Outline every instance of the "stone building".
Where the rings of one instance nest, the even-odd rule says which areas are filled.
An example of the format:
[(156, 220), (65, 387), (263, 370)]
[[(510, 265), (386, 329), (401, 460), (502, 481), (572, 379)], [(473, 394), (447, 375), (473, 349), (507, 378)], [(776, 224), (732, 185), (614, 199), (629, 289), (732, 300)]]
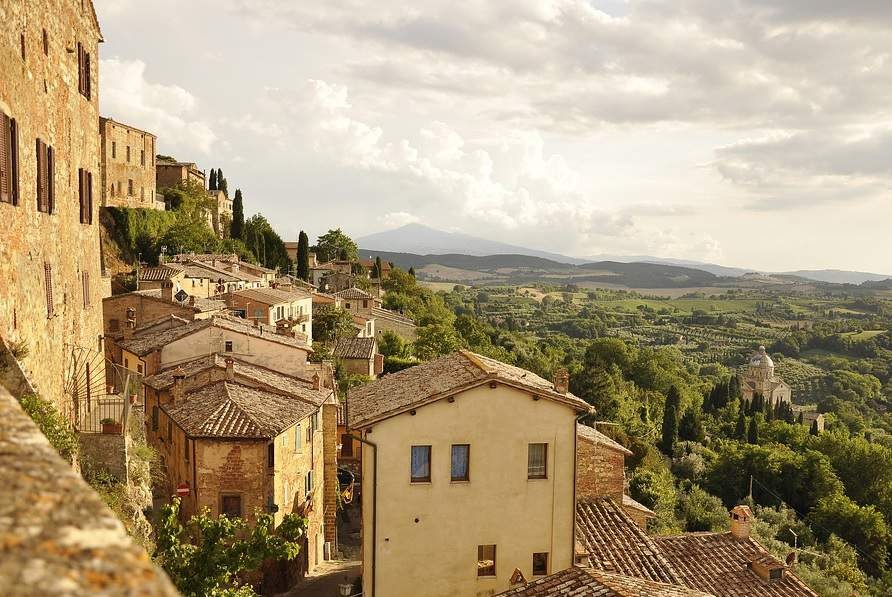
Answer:
[(156, 136), (150, 133), (105, 117), (100, 117), (100, 161), (101, 181), (98, 186), (101, 191), (102, 206), (155, 209), (165, 209), (163, 197), (156, 194), (156, 173), (155, 164)]
[(204, 187), (206, 183), (205, 175), (203, 171), (199, 169), (195, 163), (174, 161), (158, 158), (155, 163), (156, 175), (156, 187), (159, 192), (166, 188), (175, 187), (182, 183), (192, 182), (200, 185)]
[(295, 290), (287, 291), (275, 288), (257, 288), (235, 291), (221, 296), (233, 313), (248, 320), (285, 329), (292, 329), (306, 336), (309, 342), (312, 338), (312, 296), (308, 293)]
[(207, 190), (208, 197), (211, 201), (211, 208), (208, 214), (208, 224), (220, 238), (228, 237), (233, 211), (233, 202), (223, 190)]
[(35, 390), (69, 414), (75, 403), (106, 392), (102, 340), (102, 298), (111, 288), (101, 266), (98, 213), (100, 188), (98, 44), (103, 40), (92, 2), (58, 2), (47, 0), (4, 0), (0, 13), (0, 193), (0, 332), (3, 342), (13, 347)]
[(746, 371), (741, 377), (740, 383), (743, 399), (750, 402), (756, 394), (761, 394), (767, 403), (774, 407), (780, 402), (791, 403), (792, 392), (790, 386), (775, 374), (774, 362), (768, 354), (764, 345), (760, 347), (751, 357)]
[(376, 379), (383, 371), (383, 356), (377, 352), (377, 342), (373, 335), (368, 337), (339, 338), (334, 345), (333, 354), (346, 372)]

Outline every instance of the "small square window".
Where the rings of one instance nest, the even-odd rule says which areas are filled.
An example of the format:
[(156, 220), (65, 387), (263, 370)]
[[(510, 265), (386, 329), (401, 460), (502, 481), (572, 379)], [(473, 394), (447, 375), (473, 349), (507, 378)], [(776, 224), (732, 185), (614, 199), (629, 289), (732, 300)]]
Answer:
[(467, 444), (459, 444), (457, 445), (452, 445), (451, 462), (451, 481), (469, 481), (469, 450), (470, 446)]
[(268, 467), (272, 469), (275, 465), (275, 447), (273, 442), (268, 443)]
[(496, 545), (478, 545), (477, 568), (477, 577), (492, 577), (496, 576)]
[(221, 515), (233, 518), (242, 518), (242, 500), (241, 495), (223, 494), (221, 497)]
[(411, 482), (415, 483), (431, 481), (431, 446), (428, 445), (424, 446), (411, 446)]
[(231, 341), (225, 341), (224, 346), (225, 352), (233, 352), (233, 342)]
[(535, 576), (544, 576), (548, 574), (548, 552), (539, 552), (537, 553), (533, 553), (532, 562), (532, 574)]
[(528, 460), (528, 479), (543, 479), (547, 478), (547, 443), (529, 443)]

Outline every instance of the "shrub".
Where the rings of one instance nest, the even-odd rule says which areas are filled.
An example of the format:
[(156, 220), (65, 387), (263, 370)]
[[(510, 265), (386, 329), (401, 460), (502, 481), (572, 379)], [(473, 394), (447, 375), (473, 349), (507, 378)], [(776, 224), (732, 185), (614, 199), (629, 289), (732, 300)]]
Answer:
[(20, 403), (23, 409), (34, 421), (40, 430), (64, 460), (71, 463), (78, 452), (79, 446), (78, 435), (71, 425), (59, 412), (51, 402), (35, 395), (26, 395), (21, 398)]

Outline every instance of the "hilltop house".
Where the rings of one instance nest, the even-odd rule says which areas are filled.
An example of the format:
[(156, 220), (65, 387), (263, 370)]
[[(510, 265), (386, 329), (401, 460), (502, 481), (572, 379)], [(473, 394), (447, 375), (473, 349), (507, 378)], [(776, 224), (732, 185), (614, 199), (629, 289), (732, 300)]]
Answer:
[(588, 404), (568, 392), (566, 371), (560, 371), (554, 384), (526, 371), (465, 350), (395, 373), (351, 390), (346, 404), (350, 427), (362, 441), (363, 594), (370, 597), (417, 594), (417, 587), (425, 586), (424, 595), (439, 596), (491, 594), (509, 588), (513, 570), (520, 570), (528, 578), (571, 567), (574, 553), (574, 488), (577, 415), (588, 411)]
[(308, 338), (312, 339), (312, 295), (298, 290), (292, 290), (288, 291), (276, 288), (257, 288), (231, 292), (221, 296), (232, 312), (240, 317), (285, 329), (295, 329)]
[(156, 187), (159, 192), (166, 188), (175, 187), (180, 184), (191, 183), (199, 184), (204, 188), (206, 179), (204, 172), (200, 170), (196, 164), (191, 162), (181, 162), (158, 158), (155, 163), (156, 177)]
[(335, 344), (333, 351), (334, 356), (348, 373), (362, 375), (372, 378), (378, 377), (383, 371), (383, 355), (377, 354), (377, 340), (373, 337), (339, 338)]
[(99, 188), (103, 206), (154, 209), (166, 209), (163, 197), (156, 194), (156, 179), (155, 160), (156, 136), (150, 133), (105, 117), (100, 117), (99, 129), (100, 135), (100, 165), (101, 179)]
[(774, 362), (767, 353), (764, 346), (760, 346), (758, 350), (751, 356), (746, 373), (741, 376), (741, 391), (744, 400), (751, 401), (756, 394), (761, 394), (769, 405), (774, 407), (781, 402), (791, 403), (792, 392), (790, 386), (775, 374)]

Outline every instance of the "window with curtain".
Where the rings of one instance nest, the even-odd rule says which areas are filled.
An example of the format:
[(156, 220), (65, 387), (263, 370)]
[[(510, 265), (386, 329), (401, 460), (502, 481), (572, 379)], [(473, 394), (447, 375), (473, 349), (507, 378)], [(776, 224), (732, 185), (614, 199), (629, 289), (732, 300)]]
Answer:
[(477, 576), (481, 577), (496, 576), (496, 545), (478, 545), (478, 551)]
[(411, 446), (411, 482), (430, 482), (431, 478), (431, 446)]
[(452, 445), (451, 462), (451, 481), (469, 481), (469, 444)]
[(528, 479), (542, 479), (547, 478), (547, 443), (529, 443), (528, 462)]

